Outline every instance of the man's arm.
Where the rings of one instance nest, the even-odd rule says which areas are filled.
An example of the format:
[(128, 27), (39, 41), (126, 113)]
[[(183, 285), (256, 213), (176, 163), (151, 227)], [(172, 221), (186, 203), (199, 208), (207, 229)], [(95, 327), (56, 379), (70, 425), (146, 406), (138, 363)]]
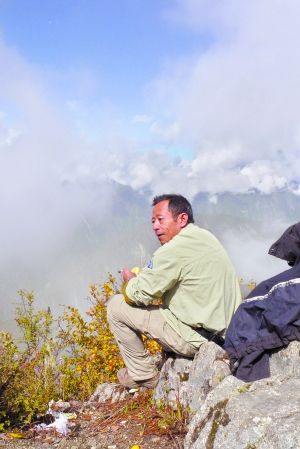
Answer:
[(177, 257), (176, 257), (168, 251), (162, 251), (157, 253), (153, 260), (153, 268), (144, 268), (137, 277), (131, 276), (123, 292), (128, 303), (132, 303), (135, 305), (147, 305), (155, 299), (159, 299), (163, 297), (164, 293), (171, 289), (180, 280), (181, 274), (181, 264)]

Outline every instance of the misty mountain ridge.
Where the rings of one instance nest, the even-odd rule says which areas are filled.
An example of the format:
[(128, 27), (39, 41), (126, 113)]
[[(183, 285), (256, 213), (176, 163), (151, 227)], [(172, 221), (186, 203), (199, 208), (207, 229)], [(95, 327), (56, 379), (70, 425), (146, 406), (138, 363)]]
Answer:
[(252, 225), (258, 231), (268, 230), (268, 226), (273, 223), (285, 223), (288, 225), (300, 220), (300, 197), (288, 191), (282, 191), (269, 194), (263, 194), (259, 192), (253, 192), (245, 194), (237, 193), (224, 193), (212, 196), (210, 194), (202, 193), (198, 194), (193, 201), (193, 205), (196, 214), (200, 220), (208, 220), (211, 224), (211, 219), (217, 216), (225, 217), (221, 222), (226, 230), (229, 224), (234, 226), (234, 224), (240, 228), (244, 226), (250, 233)]
[[(4, 327), (10, 322), (17, 296), (17, 289), (24, 288), (35, 291), (38, 305), (43, 307), (49, 305), (53, 311), (57, 309), (61, 314), (61, 305), (74, 305), (84, 312), (87, 308), (88, 284), (93, 283), (101, 283), (106, 279), (108, 271), (116, 275), (121, 267), (144, 266), (159, 244), (152, 230), (151, 221), (151, 204), (152, 196), (149, 192), (139, 193), (126, 186), (116, 184), (106, 207), (101, 207), (101, 191), (98, 197), (99, 201), (93, 212), (83, 217), (78, 217), (78, 221), (71, 231), (57, 245), (41, 248), (39, 254), (32, 253), (29, 258), (17, 255), (8, 262), (2, 261), (2, 281), (0, 287), (2, 303), (8, 304), (3, 313)], [(267, 195), (256, 192), (245, 194), (224, 193), (212, 196), (208, 193), (198, 193), (192, 201), (196, 224), (214, 233), (222, 242), (232, 259), (239, 276), (247, 280), (252, 279), (259, 281), (287, 268), (286, 263), (268, 255), (268, 248), (282, 233), (287, 227), (300, 220), (300, 198), (289, 192), (283, 191)]]

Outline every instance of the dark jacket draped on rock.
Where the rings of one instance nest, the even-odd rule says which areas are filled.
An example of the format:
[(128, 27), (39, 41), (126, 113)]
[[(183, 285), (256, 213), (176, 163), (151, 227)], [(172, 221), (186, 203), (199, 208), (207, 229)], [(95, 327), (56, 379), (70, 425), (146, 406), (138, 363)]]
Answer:
[(227, 330), (224, 347), (229, 356), (232, 373), (238, 378), (245, 381), (253, 381), (270, 376), (269, 355), (272, 350), (284, 347), (294, 340), (300, 340), (300, 221), (286, 230), (280, 238), (270, 248), (269, 253), (286, 261), (293, 267), (273, 277), (262, 282), (251, 292), (243, 303), (238, 308)]

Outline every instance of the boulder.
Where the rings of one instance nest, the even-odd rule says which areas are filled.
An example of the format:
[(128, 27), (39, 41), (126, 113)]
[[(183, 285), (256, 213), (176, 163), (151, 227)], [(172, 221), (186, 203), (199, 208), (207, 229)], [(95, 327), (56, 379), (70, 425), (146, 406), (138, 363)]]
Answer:
[(192, 420), (185, 441), (185, 449), (222, 449), (231, 447), (237, 449), (294, 449), (300, 446), (300, 397), (297, 393), (300, 387), (300, 377), (276, 376), (247, 384), (231, 376), (227, 377), (213, 390), (209, 393), (206, 399)]
[(184, 407), (188, 407), (192, 411), (196, 411), (211, 390), (227, 376), (230, 374), (227, 357), (225, 351), (213, 342), (209, 342), (202, 345), (193, 360), (174, 355), (168, 357), (162, 367), (161, 372), (160, 379), (154, 393), (154, 399), (158, 401), (167, 402), (175, 408), (179, 403)]
[(294, 449), (300, 446), (300, 397), (297, 393), (300, 387), (300, 342), (294, 341), (285, 348), (278, 351), (273, 351), (270, 357), (270, 369), (272, 376), (268, 378), (250, 383), (246, 383), (237, 379), (230, 375), (225, 377), (214, 389), (212, 386), (205, 399), (205, 391), (202, 390), (202, 405), (199, 400), (199, 407), (190, 423), (185, 442), (185, 449), (223, 449), (231, 446), (237, 449)]
[(189, 407), (192, 412), (197, 411), (210, 391), (216, 387), (226, 377), (230, 375), (229, 362), (226, 352), (219, 346), (212, 342), (208, 342), (201, 346), (192, 363), (186, 387), (187, 388), (188, 402)]
[(173, 353), (172, 356), (167, 357), (161, 369), (159, 382), (154, 391), (154, 400), (158, 402), (168, 403), (170, 405), (175, 409), (176, 409), (180, 403), (183, 407), (187, 407), (189, 403), (189, 397), (188, 393), (187, 382), (193, 361), (193, 360), (177, 356)]
[[(243, 449), (295, 449), (300, 446), (300, 396), (298, 392), (300, 388), (300, 342), (293, 341), (286, 348), (276, 351), (272, 351), (270, 358), (270, 367), (271, 377), (250, 383), (246, 383), (236, 378), (230, 374), (227, 353), (213, 342), (204, 343), (200, 348), (194, 359), (182, 358), (174, 354), (167, 357), (162, 365), (159, 382), (154, 392), (154, 400), (170, 404), (174, 408), (180, 406), (189, 409), (191, 419), (185, 441), (185, 449), (222, 449), (226, 448)], [(101, 384), (90, 399), (90, 404), (97, 402), (103, 402), (109, 399), (113, 402), (123, 399), (128, 393), (125, 389), (116, 384)]]
[(296, 341), (292, 341), (286, 348), (276, 351), (273, 351), (270, 357), (270, 370), (271, 376), (281, 374), (289, 375), (294, 376), (300, 375), (300, 342)]

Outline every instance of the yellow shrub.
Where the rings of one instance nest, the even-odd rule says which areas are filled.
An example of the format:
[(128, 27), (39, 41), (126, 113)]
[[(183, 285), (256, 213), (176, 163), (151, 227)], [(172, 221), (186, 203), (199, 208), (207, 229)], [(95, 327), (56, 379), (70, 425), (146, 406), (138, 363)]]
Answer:
[(67, 351), (63, 358), (63, 363), (60, 369), (63, 375), (61, 384), (63, 397), (75, 396), (81, 399), (85, 399), (91, 395), (98, 384), (116, 380), (116, 372), (124, 365), (119, 353), (118, 347), (110, 331), (106, 315), (106, 302), (112, 295), (118, 293), (118, 289), (115, 278), (110, 273), (108, 280), (100, 287), (93, 285), (90, 286), (91, 301), (91, 306), (87, 313), (86, 321), (75, 307), (68, 307), (61, 320), (61, 328), (59, 336)]
[[(115, 279), (110, 273), (108, 279), (100, 286), (90, 285), (91, 305), (85, 317), (75, 307), (67, 307), (62, 317), (58, 318), (58, 328), (55, 333), (53, 328), (57, 326), (50, 309), (44, 310), (35, 310), (34, 294), (21, 289), (19, 293), (21, 300), (16, 309), (16, 322), (21, 336), (17, 345), (9, 333), (0, 332), (0, 431), (5, 427), (31, 422), (36, 416), (45, 412), (51, 399), (56, 400), (60, 398), (66, 400), (73, 398), (85, 400), (91, 395), (98, 384), (105, 382), (116, 381), (116, 372), (124, 365), (114, 338), (110, 331), (106, 314), (106, 302), (114, 294), (118, 293), (118, 287)], [(156, 342), (144, 338), (145, 345), (152, 354), (161, 350)]]

